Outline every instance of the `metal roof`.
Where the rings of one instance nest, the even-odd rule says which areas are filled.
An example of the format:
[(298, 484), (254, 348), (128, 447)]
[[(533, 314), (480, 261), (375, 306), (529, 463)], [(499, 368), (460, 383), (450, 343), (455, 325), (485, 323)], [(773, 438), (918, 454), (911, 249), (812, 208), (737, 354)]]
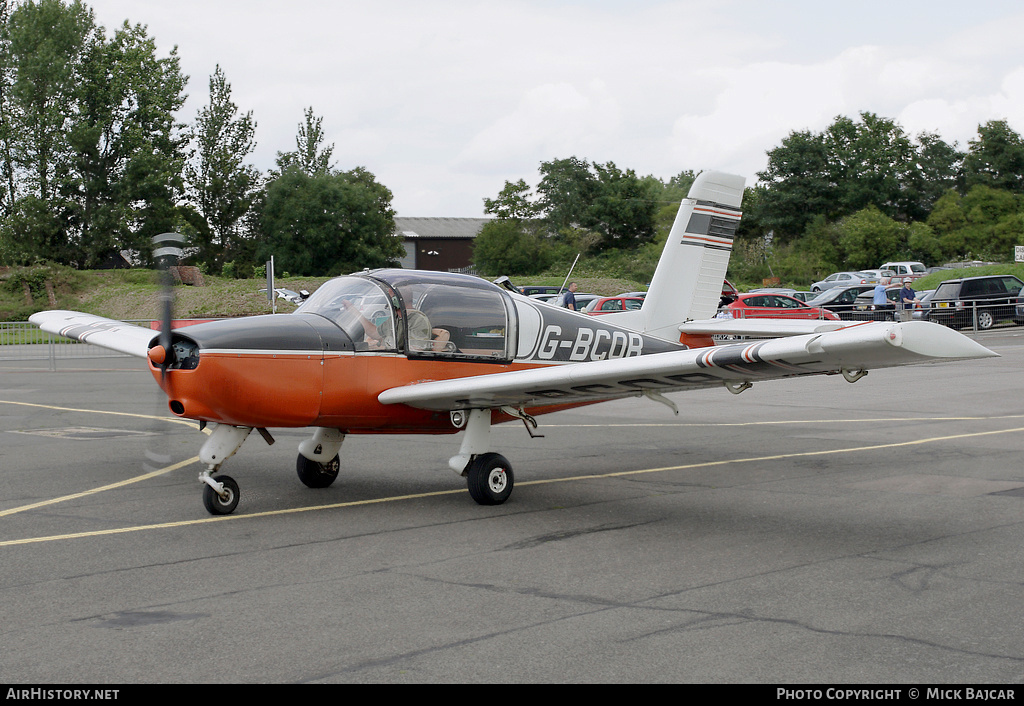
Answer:
[(411, 239), (423, 238), (438, 239), (450, 238), (455, 239), (472, 239), (476, 237), (484, 225), (492, 219), (488, 218), (406, 217), (395, 217), (396, 233), (404, 238)]

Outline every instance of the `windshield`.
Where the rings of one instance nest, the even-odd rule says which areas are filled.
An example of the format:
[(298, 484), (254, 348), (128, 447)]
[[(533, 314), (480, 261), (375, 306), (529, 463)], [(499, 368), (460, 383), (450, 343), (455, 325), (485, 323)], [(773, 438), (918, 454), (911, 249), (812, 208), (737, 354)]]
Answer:
[(370, 280), (359, 277), (342, 277), (330, 281), (318, 288), (310, 298), (297, 309), (295, 313), (311, 313), (320, 315), (336, 323), (354, 342), (355, 350), (392, 350), (396, 349), (394, 310), (389, 297), (381, 287)]

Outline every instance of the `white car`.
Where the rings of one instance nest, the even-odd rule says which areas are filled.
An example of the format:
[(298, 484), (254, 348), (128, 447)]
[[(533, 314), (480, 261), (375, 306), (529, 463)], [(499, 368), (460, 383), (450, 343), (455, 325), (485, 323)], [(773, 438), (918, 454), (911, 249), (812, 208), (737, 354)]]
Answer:
[(909, 276), (915, 278), (920, 277), (925, 275), (927, 269), (923, 263), (912, 261), (902, 261), (898, 262), (889, 262), (882, 265), (880, 269), (892, 270), (896, 277), (905, 277)]

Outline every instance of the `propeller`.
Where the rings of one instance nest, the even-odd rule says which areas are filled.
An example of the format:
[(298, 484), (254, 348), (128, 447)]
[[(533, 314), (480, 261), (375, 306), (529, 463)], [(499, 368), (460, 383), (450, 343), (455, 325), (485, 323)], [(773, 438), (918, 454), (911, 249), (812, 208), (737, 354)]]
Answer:
[[(157, 344), (149, 350), (148, 357), (161, 371), (161, 387), (166, 388), (168, 367), (174, 362), (172, 334), (174, 291), (174, 278), (170, 268), (177, 265), (183, 253), (184, 236), (177, 233), (163, 233), (152, 238), (154, 260), (160, 273), (160, 331)], [(143, 468), (148, 473), (166, 471), (172, 462), (173, 443), (165, 422), (155, 421), (167, 415), (166, 398), (163, 391), (159, 391), (154, 399), (153, 424), (152, 433), (148, 439)]]
[(161, 275), (161, 293), (160, 297), (161, 313), (161, 328), (157, 346), (150, 350), (149, 357), (161, 370), (162, 380), (166, 378), (166, 371), (173, 361), (174, 356), (172, 343), (173, 291), (174, 279), (170, 268), (176, 266), (183, 253), (182, 246), (185, 240), (184, 236), (178, 233), (163, 233), (152, 238), (154, 248), (153, 255)]

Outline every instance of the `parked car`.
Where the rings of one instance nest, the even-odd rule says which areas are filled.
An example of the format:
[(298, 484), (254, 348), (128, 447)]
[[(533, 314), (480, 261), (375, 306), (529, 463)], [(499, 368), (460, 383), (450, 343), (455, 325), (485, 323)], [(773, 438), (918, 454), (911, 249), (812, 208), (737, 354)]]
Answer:
[(920, 303), (912, 312), (912, 318), (916, 320), (929, 320), (929, 316), (931, 305), (931, 300), (936, 290), (926, 290), (917, 293)]
[(555, 295), (565, 290), (558, 286), (525, 285), (520, 287), (519, 288), (520, 292), (526, 296), (543, 295)]
[(592, 315), (600, 315), (620, 311), (640, 309), (643, 304), (643, 298), (637, 297), (616, 296), (618, 297), (602, 297), (594, 299), (583, 309), (584, 313)]
[[(600, 297), (596, 294), (575, 292), (576, 311), (582, 311), (590, 302)], [(540, 295), (532, 295), (531, 298), (540, 300), (555, 306), (562, 306), (562, 294), (542, 294)]]
[(914, 279), (924, 276), (927, 272), (927, 269), (923, 263), (914, 261), (902, 261), (898, 262), (891, 262), (882, 264), (880, 269), (892, 270), (900, 282), (908, 276)]
[(873, 285), (878, 283), (878, 278), (863, 272), (857, 271), (846, 271), (831, 274), (823, 280), (812, 284), (810, 288), (811, 292), (820, 292), (838, 286), (848, 286), (858, 284), (869, 284)]
[(810, 319), (839, 320), (838, 316), (828, 310), (810, 306), (802, 301), (786, 295), (776, 294), (747, 293), (738, 295), (735, 301), (724, 308), (733, 318), (765, 318)]
[(897, 275), (893, 270), (885, 269), (869, 269), (861, 271), (867, 274), (871, 275), (877, 279), (879, 283), (886, 284), (894, 283), (893, 280)]
[(954, 328), (973, 327), (983, 330), (989, 329), (998, 321), (1008, 319), (1019, 319), (1017, 306), (1024, 283), (1013, 275), (991, 275), (948, 280), (938, 286), (932, 298), (928, 319)]
[(750, 289), (748, 293), (771, 293), (784, 294), (790, 297), (796, 290), (792, 288), (772, 287), (762, 287), (760, 288)]
[(895, 306), (899, 296), (899, 292), (902, 288), (902, 284), (888, 285), (885, 290), (887, 303), (882, 305), (873, 304), (874, 294), (873, 287), (857, 296), (853, 307), (847, 314), (847, 320), (870, 321), (899, 321), (899, 316)]
[(737, 288), (730, 282), (726, 279), (724, 279), (720, 301), (720, 308), (726, 306), (735, 300), (739, 293)]
[(812, 299), (818, 296), (821, 292), (801, 291), (795, 291), (789, 295), (801, 301), (808, 302)]
[(851, 314), (854, 309), (858, 296), (865, 292), (873, 292), (875, 285), (863, 284), (844, 287), (834, 287), (823, 292), (807, 302), (808, 306), (823, 307), (835, 313), (842, 319), (851, 320)]

